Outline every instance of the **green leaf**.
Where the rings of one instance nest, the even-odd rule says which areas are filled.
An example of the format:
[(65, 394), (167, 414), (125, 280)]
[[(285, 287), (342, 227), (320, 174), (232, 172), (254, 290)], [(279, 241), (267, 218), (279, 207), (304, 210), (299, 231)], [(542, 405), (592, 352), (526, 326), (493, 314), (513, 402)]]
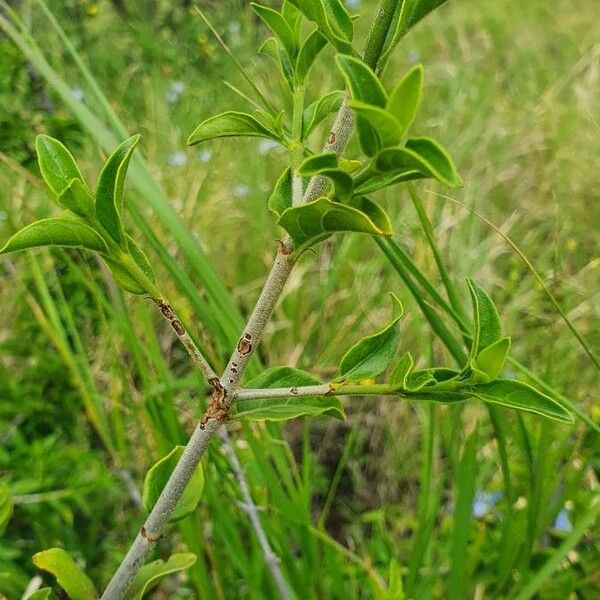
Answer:
[(411, 180), (421, 179), (425, 177), (422, 173), (416, 170), (406, 169), (374, 176), (355, 186), (355, 193), (367, 194), (380, 189)]
[[(143, 505), (146, 511), (150, 512), (154, 506), (181, 456), (184, 450), (184, 446), (175, 446), (171, 452), (153, 465), (146, 475), (143, 486)], [(204, 477), (201, 463), (197, 464), (190, 480), (176, 506), (170, 518), (170, 522), (176, 522), (188, 516), (194, 512), (202, 496), (204, 485)]]
[(367, 233), (373, 235), (391, 235), (391, 230), (380, 229), (366, 214), (349, 206), (332, 201), (326, 198), (320, 198), (303, 205), (286, 209), (278, 220), (278, 224), (284, 228), (291, 236), (298, 252), (302, 252), (312, 245), (327, 238), (331, 233), (349, 231)]
[(62, 548), (51, 548), (51, 549), (37, 553), (32, 558), (34, 565), (39, 568), (52, 574), (56, 578), (57, 582), (68, 595), (71, 600), (96, 600), (99, 596), (92, 582), (78, 567), (71, 557)]
[(270, 37), (264, 41), (258, 49), (259, 53), (268, 55), (275, 61), (279, 68), (291, 91), (294, 87), (293, 76), (293, 68), (291, 63), (289, 57), (276, 38)]
[(44, 180), (52, 192), (57, 196), (68, 186), (71, 180), (77, 179), (83, 182), (84, 178), (75, 161), (72, 155), (62, 143), (52, 137), (45, 135), (37, 135), (35, 143), (38, 161), (41, 174)]
[(414, 360), (410, 352), (406, 352), (400, 359), (394, 368), (390, 380), (391, 384), (401, 389), (407, 389), (407, 379), (414, 367)]
[(284, 0), (282, 4), (281, 14), (297, 37), (298, 37), (301, 29), (302, 19), (302, 13), (288, 1)]
[(93, 221), (94, 217), (94, 201), (90, 193), (84, 183), (78, 179), (72, 179), (63, 190), (56, 198), (58, 204), (64, 208), (89, 221)]
[(468, 390), (474, 397), (487, 402), (538, 414), (556, 420), (569, 423), (573, 422), (573, 416), (554, 400), (532, 387), (522, 382), (506, 379), (499, 379), (492, 382), (473, 386)]
[(209, 118), (202, 122), (193, 132), (188, 139), (188, 144), (193, 145), (216, 138), (241, 136), (242, 137), (261, 137), (271, 139), (281, 143), (281, 138), (273, 131), (261, 123), (254, 117), (246, 113), (233, 111), (229, 111)]
[(197, 558), (195, 554), (189, 553), (178, 553), (170, 556), (167, 561), (159, 559), (142, 566), (136, 574), (129, 587), (126, 594), (126, 600), (142, 600), (144, 594), (166, 576), (188, 569), (196, 562)]
[(117, 261), (106, 257), (102, 257), (115, 282), (119, 287), (128, 292), (137, 295), (144, 295), (148, 291), (144, 288), (124, 265)]
[[(232, 419), (284, 421), (302, 416), (316, 416), (325, 415), (343, 419), (344, 413), (340, 400), (334, 396), (299, 396), (297, 397), (252, 399), (248, 400), (237, 400), (232, 407)], [(247, 387), (262, 389), (285, 387), (293, 388), (298, 386), (315, 385), (322, 383), (317, 379), (304, 371), (289, 367), (273, 367), (266, 370), (257, 377), (248, 382)]]
[(138, 267), (139, 267), (146, 277), (153, 283), (156, 281), (153, 269), (146, 255), (134, 240), (127, 234), (127, 246), (129, 253)]
[(473, 367), (482, 372), (488, 377), (488, 381), (496, 379), (501, 373), (509, 351), (511, 343), (510, 337), (503, 337), (482, 350), (473, 361)]
[(338, 51), (348, 53), (352, 52), (353, 25), (351, 17), (340, 0), (288, 0), (295, 6), (310, 20), (316, 23), (320, 31)]
[(271, 31), (278, 37), (290, 58), (294, 58), (296, 54), (296, 40), (295, 35), (285, 18), (278, 12), (270, 8), (252, 2), (250, 5), (254, 11)]
[(377, 204), (364, 196), (355, 196), (346, 202), (347, 205), (360, 211), (361, 213), (366, 214), (379, 230), (385, 232), (392, 232), (392, 225), (386, 212)]
[(343, 75), (351, 95), (352, 99), (384, 109), (387, 103), (387, 95), (381, 83), (373, 71), (361, 60), (348, 55), (340, 54), (336, 56), (336, 61)]
[(279, 216), (288, 208), (292, 206), (292, 182), (291, 169), (287, 167), (277, 181), (268, 201), (268, 208), (275, 214)]
[(449, 186), (455, 188), (461, 186), (462, 182), (448, 154), (437, 142), (429, 138), (412, 138), (406, 142), (406, 147), (387, 148), (381, 151), (375, 159), (375, 165), (378, 170), (383, 172), (416, 170), (429, 177), (435, 178)]
[(125, 245), (125, 236), (123, 222), (123, 191), (125, 178), (131, 156), (141, 136), (134, 135), (119, 145), (108, 158), (99, 176), (96, 192), (95, 211), (98, 221), (115, 241), (121, 245)]
[(399, 42), (408, 32), (413, 27), (422, 19), (435, 9), (445, 3), (448, 0), (404, 0), (398, 3), (398, 7), (392, 25), (393, 33), (389, 37), (385, 45), (380, 60), (380, 64), (385, 64), (390, 54)]
[(347, 200), (352, 196), (353, 188), (353, 181), (351, 176), (345, 171), (338, 167), (338, 156), (334, 153), (325, 153), (327, 154), (316, 155), (308, 158), (298, 167), (298, 173), (303, 176), (307, 176), (322, 175), (332, 180), (334, 184), (334, 191), (335, 197), (341, 201)]
[(377, 131), (382, 147), (394, 146), (400, 142), (402, 135), (402, 129), (398, 121), (387, 111), (376, 106), (358, 101), (352, 100), (349, 104), (361, 118), (365, 120)]
[(502, 336), (500, 317), (495, 305), (489, 295), (472, 279), (467, 279), (467, 283), (471, 297), (473, 308), (474, 331), (470, 358), (476, 358), (486, 348), (500, 340)]
[(339, 90), (328, 93), (321, 97), (306, 108), (303, 114), (303, 139), (309, 136), (316, 126), (331, 113), (338, 110), (341, 106), (345, 96), (345, 92)]
[(101, 236), (90, 227), (74, 217), (64, 216), (39, 220), (25, 227), (10, 238), (4, 247), (0, 250), (0, 254), (44, 246), (55, 246), (78, 247), (102, 253), (108, 252), (107, 245)]
[(434, 176), (451, 187), (461, 187), (463, 183), (449, 154), (437, 141), (427, 137), (415, 137), (407, 140), (405, 145), (407, 149), (411, 150), (421, 157), (429, 166)]
[(414, 393), (427, 387), (434, 387), (435, 391), (446, 390), (457, 390), (460, 385), (459, 379), (460, 373), (455, 370), (442, 367), (435, 367), (415, 371), (409, 374), (406, 380), (406, 389)]
[(37, 590), (28, 596), (27, 596), (26, 600), (47, 600), (50, 596), (52, 592), (51, 588), (45, 587), (46, 588), (41, 588)]
[(376, 129), (362, 116), (357, 116), (356, 121), (356, 127), (358, 134), (360, 146), (365, 155), (369, 157), (373, 157), (381, 151), (382, 145), (381, 141)]
[(0, 536), (3, 534), (10, 519), (12, 517), (14, 504), (12, 498), (9, 487), (4, 482), (0, 482)]
[(323, 154), (313, 155), (303, 161), (298, 168), (300, 175), (311, 175), (325, 169), (334, 169), (338, 167), (338, 157), (336, 153), (325, 153)]
[(116, 283), (123, 289), (131, 293), (138, 295), (143, 295), (147, 294), (155, 298), (159, 293), (155, 284), (156, 280), (153, 270), (145, 254), (130, 236), (126, 234), (126, 239), (128, 254), (123, 253), (121, 256), (115, 256), (105, 257), (104, 260)]
[(338, 371), (338, 379), (354, 381), (360, 381), (373, 378), (385, 371), (395, 355), (400, 338), (400, 329), (398, 324), (403, 312), (402, 305), (395, 295), (391, 294), (393, 302), (397, 305), (397, 314), (387, 327), (374, 335), (363, 338), (347, 351), (341, 360)]
[(388, 100), (387, 107), (387, 111), (393, 115), (400, 124), (403, 133), (408, 131), (416, 115), (420, 102), (422, 92), (423, 80), (423, 68), (421, 64), (414, 67), (401, 79), (392, 92)]
[(314, 29), (307, 37), (301, 47), (296, 60), (295, 67), (295, 71), (298, 83), (303, 84), (308, 76), (313, 65), (318, 55), (325, 46), (327, 42), (325, 37), (320, 33), (318, 29)]

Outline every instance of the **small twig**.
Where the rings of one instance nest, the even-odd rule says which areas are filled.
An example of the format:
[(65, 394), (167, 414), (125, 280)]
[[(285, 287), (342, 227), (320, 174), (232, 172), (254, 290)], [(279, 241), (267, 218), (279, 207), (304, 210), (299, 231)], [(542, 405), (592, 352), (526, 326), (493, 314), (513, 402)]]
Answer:
[(142, 497), (138, 488), (131, 474), (128, 470), (124, 469), (118, 469), (116, 473), (123, 482), (128, 493), (131, 499), (137, 508), (142, 508)]
[(271, 573), (282, 600), (291, 600), (292, 597), (287, 583), (280, 568), (280, 560), (277, 555), (273, 552), (259, 518), (258, 510), (252, 498), (251, 493), (245, 475), (234, 448), (230, 437), (226, 429), (223, 427), (219, 429), (219, 436), (223, 443), (223, 447), (232, 467), (240, 489), (244, 502), (239, 504), (242, 509), (246, 512), (251, 522), (265, 559), (265, 561)]
[(259, 389), (241, 388), (236, 393), (236, 400), (245, 400), (261, 398), (276, 398), (295, 397), (318, 396), (357, 395), (394, 395), (401, 396), (400, 391), (387, 384), (356, 385), (336, 384), (326, 383), (306, 386)]
[(167, 320), (174, 330), (194, 363), (201, 371), (208, 382), (214, 385), (214, 381), (218, 381), (218, 376), (212, 368), (191, 337), (187, 332), (181, 322), (177, 317), (169, 303), (164, 298), (157, 298), (153, 300), (160, 310), (163, 317)]

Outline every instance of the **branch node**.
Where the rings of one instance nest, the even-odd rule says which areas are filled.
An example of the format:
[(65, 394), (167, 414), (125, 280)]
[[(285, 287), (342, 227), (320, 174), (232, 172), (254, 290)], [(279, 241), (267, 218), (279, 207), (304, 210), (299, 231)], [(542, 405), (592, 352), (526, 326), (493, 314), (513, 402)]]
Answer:
[(162, 534), (154, 535), (147, 531), (144, 525), (141, 526), (140, 532), (141, 536), (145, 538), (148, 542), (152, 544), (156, 544), (160, 539)]

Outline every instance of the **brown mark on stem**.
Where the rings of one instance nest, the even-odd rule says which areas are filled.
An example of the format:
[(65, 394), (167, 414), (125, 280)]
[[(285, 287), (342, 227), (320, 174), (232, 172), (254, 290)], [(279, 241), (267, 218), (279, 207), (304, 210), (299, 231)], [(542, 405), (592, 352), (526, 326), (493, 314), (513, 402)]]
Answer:
[(293, 387), (291, 388), (290, 389), (290, 394), (294, 396), (298, 395), (298, 391), (297, 387)]
[(330, 132), (327, 140), (327, 144), (329, 145), (333, 145), (334, 144), (336, 140), (336, 136), (335, 132), (331, 131)]
[(239, 341), (237, 346), (237, 350), (241, 356), (245, 356), (251, 353), (252, 349), (252, 345), (251, 343), (252, 337), (250, 333), (245, 333)]
[(227, 391), (221, 384), (218, 378), (214, 378), (209, 381), (213, 389), (210, 402), (200, 422), (200, 428), (204, 429), (209, 420), (216, 419), (223, 422), (229, 419), (229, 407), (226, 400), (227, 398)]
[(171, 325), (177, 334), (177, 335), (181, 337), (185, 334), (185, 330), (179, 320), (175, 319), (171, 321)]
[(328, 384), (328, 389), (325, 393), (326, 396), (334, 395), (335, 393), (335, 388), (332, 384)]
[(277, 240), (279, 253), (283, 256), (288, 256), (291, 254), (291, 250), (287, 243), (281, 240)]

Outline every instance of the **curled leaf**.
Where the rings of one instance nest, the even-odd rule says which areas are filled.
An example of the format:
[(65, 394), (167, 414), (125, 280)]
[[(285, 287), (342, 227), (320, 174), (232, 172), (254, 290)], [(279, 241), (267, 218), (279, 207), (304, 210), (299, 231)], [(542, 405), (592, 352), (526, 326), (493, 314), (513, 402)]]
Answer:
[(347, 86), (353, 100), (385, 109), (387, 101), (387, 95), (382, 85), (374, 72), (361, 60), (352, 56), (340, 54), (336, 56), (336, 61), (346, 81)]
[[(149, 470), (144, 480), (142, 499), (145, 510), (149, 513), (154, 506), (185, 449), (183, 446), (175, 446), (172, 451), (154, 464)], [(169, 520), (173, 522), (179, 521), (193, 513), (201, 499), (204, 486), (204, 476), (201, 463), (198, 463)]]
[(56, 577), (57, 582), (65, 591), (71, 600), (96, 600), (99, 596), (92, 582), (79, 568), (74, 561), (65, 550), (58, 548), (51, 548), (51, 549), (37, 553), (32, 558), (34, 565), (39, 568), (50, 573)]
[(318, 55), (326, 44), (326, 38), (320, 33), (318, 29), (314, 29), (307, 37), (301, 47), (296, 60), (295, 71), (298, 82), (301, 84), (305, 82)]
[(281, 215), (278, 222), (291, 236), (298, 252), (302, 252), (312, 245), (325, 239), (331, 234), (337, 232), (351, 231), (379, 235), (390, 235), (392, 230), (383, 230), (374, 223), (368, 215), (350, 206), (332, 201), (326, 198), (320, 198), (303, 205), (286, 209)]
[(268, 7), (252, 2), (251, 6), (254, 11), (271, 31), (276, 34), (284, 47), (290, 58), (294, 58), (296, 54), (296, 37), (290, 26), (284, 17), (278, 12)]
[(420, 102), (423, 83), (423, 69), (422, 65), (418, 65), (409, 70), (406, 74), (398, 83), (390, 95), (387, 104), (387, 111), (392, 114), (400, 125), (403, 133), (408, 131), (416, 115)]
[(451, 187), (459, 187), (462, 182), (451, 159), (445, 150), (436, 142), (429, 138), (412, 138), (407, 141), (405, 147), (388, 148), (381, 151), (375, 159), (375, 165), (378, 170), (383, 172), (416, 170), (426, 176), (435, 178)]
[(268, 207), (275, 215), (280, 216), (284, 211), (286, 209), (292, 206), (292, 182), (291, 169), (287, 167), (277, 181), (268, 201)]
[(63, 216), (39, 220), (27, 226), (12, 236), (1, 250), (0, 254), (8, 253), (31, 248), (46, 246), (78, 247), (102, 253), (108, 252), (107, 246), (103, 238), (89, 226), (74, 217)]
[(305, 160), (298, 168), (298, 173), (303, 176), (308, 176), (321, 175), (333, 180), (335, 197), (341, 201), (347, 200), (352, 196), (353, 188), (353, 181), (351, 176), (345, 171), (338, 166), (338, 156), (334, 153), (328, 153), (311, 157)]
[(211, 117), (202, 122), (193, 132), (188, 139), (188, 145), (194, 145), (212, 139), (226, 137), (261, 137), (271, 139), (281, 143), (281, 138), (272, 130), (261, 123), (254, 117), (246, 113), (233, 111), (230, 111)]
[(551, 419), (569, 423), (573, 423), (573, 417), (568, 411), (552, 399), (538, 390), (522, 382), (506, 379), (498, 379), (489, 383), (472, 386), (469, 391), (471, 395), (483, 401), (541, 415)]
[(136, 574), (131, 583), (127, 591), (126, 600), (142, 600), (145, 593), (159, 582), (163, 578), (169, 575), (188, 569), (196, 562), (197, 558), (195, 554), (191, 553), (178, 553), (170, 556), (166, 561), (159, 559), (142, 566)]
[(391, 294), (397, 313), (389, 325), (381, 331), (373, 335), (363, 338), (348, 350), (341, 360), (338, 371), (338, 379), (356, 381), (373, 378), (385, 371), (395, 355), (400, 338), (400, 330), (398, 324), (403, 312), (402, 305), (396, 296)]
[(330, 114), (340, 108), (344, 99), (345, 95), (344, 91), (337, 90), (324, 95), (310, 105), (304, 110), (302, 122), (303, 122), (303, 138), (308, 137), (318, 124)]
[(399, 143), (401, 139), (403, 130), (399, 123), (390, 112), (376, 106), (355, 100), (352, 100), (349, 104), (361, 118), (368, 122), (377, 132), (382, 148), (393, 146)]
[(37, 135), (35, 143), (39, 167), (42, 176), (44, 180), (53, 193), (57, 196), (68, 186), (70, 181), (74, 179), (85, 181), (72, 155), (69, 151), (60, 141), (47, 135)]
[(94, 200), (84, 183), (78, 179), (72, 179), (57, 197), (57, 203), (64, 208), (89, 221), (94, 220)]
[(123, 223), (123, 195), (124, 183), (131, 155), (141, 136), (134, 135), (117, 147), (109, 157), (100, 173), (96, 191), (95, 211), (98, 221), (118, 244), (125, 245), (125, 235)]

